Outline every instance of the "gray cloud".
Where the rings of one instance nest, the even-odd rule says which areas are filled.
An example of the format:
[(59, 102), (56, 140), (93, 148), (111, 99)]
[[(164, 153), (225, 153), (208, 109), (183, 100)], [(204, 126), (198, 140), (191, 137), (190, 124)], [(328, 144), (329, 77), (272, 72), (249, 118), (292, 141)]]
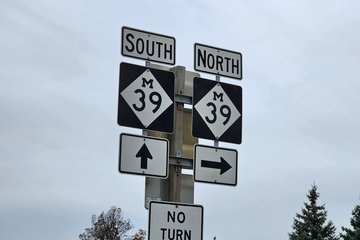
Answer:
[[(105, 211), (112, 205), (120, 206), (137, 227), (147, 228), (147, 212), (144, 208), (144, 178), (117, 173), (118, 145), (119, 132), (139, 133), (141, 131), (118, 127), (116, 123), (117, 97), (119, 63), (123, 61), (143, 65), (142, 61), (120, 57), (120, 29), (124, 25), (177, 37), (177, 63), (192, 71), (193, 43), (198, 42), (242, 52), (244, 64), (244, 79), (240, 82), (223, 78), (221, 80), (242, 86), (244, 93), (243, 143), (239, 145), (221, 144), (239, 151), (239, 173), (238, 186), (234, 188), (195, 183), (195, 202), (204, 206), (205, 216), (205, 239), (230, 239), (234, 237), (248, 239), (284, 239), (291, 229), (292, 219), (302, 206), (307, 190), (314, 181), (319, 185), (320, 203), (326, 203), (329, 216), (336, 226), (349, 225), (350, 212), (358, 199), (359, 167), (359, 136), (359, 55), (358, 10), (360, 6), (357, 1), (329, 2), (325, 1), (311, 2), (254, 1), (250, 3), (207, 1), (174, 1), (170, 3), (130, 1), (112, 2), (80, 1), (46, 2), (38, 0), (31, 3), (24, 1), (5, 1), (0, 11), (0, 27), (4, 32), (0, 40), (0, 212), (3, 217), (0, 221), (0, 237), (6, 239), (63, 239), (76, 238), (90, 223), (91, 215)], [(215, 76), (201, 75), (211, 79)]]

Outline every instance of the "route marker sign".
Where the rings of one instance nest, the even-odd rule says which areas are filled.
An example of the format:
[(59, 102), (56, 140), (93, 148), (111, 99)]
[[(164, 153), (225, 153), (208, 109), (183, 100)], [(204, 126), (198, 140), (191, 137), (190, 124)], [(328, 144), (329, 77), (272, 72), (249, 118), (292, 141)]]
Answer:
[(174, 73), (167, 71), (140, 66), (126, 63), (120, 63), (120, 76), (118, 106), (118, 124), (124, 126), (171, 133), (173, 132), (174, 112), (174, 84), (175, 78)]
[(194, 45), (194, 69), (198, 71), (214, 74), (222, 76), (229, 77), (237, 79), (242, 79), (242, 57), (241, 53), (232, 51), (210, 46), (205, 45), (196, 43)]
[(168, 64), (175, 65), (175, 39), (176, 38), (159, 34), (136, 29), (123, 26), (122, 31), (122, 38), (121, 51), (122, 55), (135, 58)]
[(149, 215), (148, 240), (175, 240), (173, 239), (182, 240), (203, 240), (203, 207), (199, 205), (193, 205), (177, 203), (167, 202), (155, 202), (150, 202)]
[(163, 178), (166, 178), (168, 175), (169, 153), (168, 155), (169, 144), (167, 139), (158, 138), (145, 136), (141, 136), (123, 133), (120, 136), (119, 173), (126, 173), (140, 175)]
[(239, 86), (195, 77), (193, 84), (193, 107), (192, 130), (192, 134), (196, 137), (227, 142), (240, 144), (242, 139), (242, 88)]
[(237, 186), (237, 177), (238, 173), (237, 169), (238, 163), (237, 157), (238, 158), (237, 150), (233, 149), (215, 147), (196, 144), (194, 152), (194, 181), (226, 185)]

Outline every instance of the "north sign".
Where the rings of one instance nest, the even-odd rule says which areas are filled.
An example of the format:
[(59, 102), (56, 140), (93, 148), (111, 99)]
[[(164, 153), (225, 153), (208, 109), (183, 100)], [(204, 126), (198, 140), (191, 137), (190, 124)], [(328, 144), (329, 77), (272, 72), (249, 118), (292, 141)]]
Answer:
[(238, 185), (237, 184), (237, 175), (238, 157), (237, 150), (224, 148), (214, 147), (196, 144), (194, 148), (195, 148), (194, 155), (194, 181), (199, 182), (211, 183), (218, 184), (234, 186)]
[(171, 133), (173, 131), (174, 105), (174, 84), (175, 78), (174, 73), (167, 71), (160, 70), (136, 65), (125, 63), (120, 63), (120, 77), (118, 103), (118, 124), (124, 126)]
[(175, 38), (173, 37), (163, 35), (127, 27), (122, 27), (122, 36), (121, 51), (122, 55), (135, 58), (168, 64), (175, 65)]
[(165, 202), (155, 202), (150, 202), (149, 215), (148, 240), (203, 240), (203, 207), (199, 205), (194, 205), (177, 203)]
[(229, 77), (237, 79), (242, 79), (242, 57), (241, 53), (223, 49), (219, 48), (196, 43), (194, 46), (194, 69), (198, 71)]
[(154, 177), (165, 178), (168, 176), (168, 165), (169, 161), (168, 154), (169, 144), (167, 139), (157, 138), (145, 136), (141, 136), (124, 133), (120, 135), (119, 168), (119, 172), (124, 173), (148, 176)]
[(194, 137), (240, 144), (242, 140), (242, 88), (239, 86), (229, 84), (196, 77), (195, 76), (193, 84), (193, 108), (192, 129), (192, 133)]

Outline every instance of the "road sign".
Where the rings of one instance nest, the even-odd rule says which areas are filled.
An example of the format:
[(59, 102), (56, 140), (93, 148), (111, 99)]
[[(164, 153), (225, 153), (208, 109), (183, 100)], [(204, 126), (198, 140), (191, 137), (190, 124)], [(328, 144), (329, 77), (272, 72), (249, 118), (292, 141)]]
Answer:
[(193, 136), (208, 139), (240, 144), (241, 143), (242, 127), (242, 88), (239, 86), (229, 84), (200, 78), (194, 78), (193, 93), (193, 107), (192, 132)]
[(238, 157), (237, 150), (224, 148), (214, 147), (196, 144), (194, 148), (195, 148), (194, 155), (194, 181), (219, 184), (235, 186), (237, 185), (237, 155)]
[(120, 135), (120, 143), (119, 166), (119, 172), (124, 173), (134, 174), (154, 177), (165, 178), (168, 176), (168, 165), (169, 161), (168, 155), (168, 140), (166, 139), (143, 136), (133, 135), (124, 133)]
[(241, 53), (201, 44), (195, 43), (194, 48), (194, 69), (198, 71), (219, 75), (238, 79), (242, 79), (242, 57)]
[(121, 51), (122, 55), (130, 57), (163, 63), (168, 64), (175, 65), (175, 39), (176, 38), (159, 34), (131, 28), (127, 27), (122, 27), (122, 42)]
[(149, 216), (148, 239), (151, 240), (175, 240), (173, 239), (182, 240), (203, 240), (203, 207), (199, 205), (192, 205), (176, 203), (164, 202), (150, 202)]
[(151, 130), (165, 132), (173, 132), (174, 106), (174, 84), (175, 78), (174, 73), (167, 71), (160, 70), (126, 63), (120, 63), (120, 70), (119, 96), (118, 113), (118, 125)]

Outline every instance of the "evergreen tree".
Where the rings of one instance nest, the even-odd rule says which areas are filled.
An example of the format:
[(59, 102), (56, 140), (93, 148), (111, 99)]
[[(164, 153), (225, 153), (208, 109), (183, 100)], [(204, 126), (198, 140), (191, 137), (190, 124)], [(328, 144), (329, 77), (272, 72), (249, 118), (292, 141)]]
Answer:
[(342, 227), (342, 230), (345, 232), (340, 234), (340, 237), (345, 240), (360, 240), (360, 205), (356, 205), (352, 212), (352, 218), (350, 219), (350, 223), (353, 229)]
[(293, 232), (289, 233), (289, 239), (292, 240), (336, 240), (340, 239), (336, 236), (336, 229), (332, 222), (330, 221), (326, 223), (327, 213), (325, 209), (325, 205), (318, 205), (317, 201), (319, 197), (319, 193), (317, 191), (317, 187), (314, 183), (307, 196), (309, 203), (304, 203), (305, 207), (301, 211), (301, 213), (296, 213), (296, 217), (294, 219), (293, 228)]

